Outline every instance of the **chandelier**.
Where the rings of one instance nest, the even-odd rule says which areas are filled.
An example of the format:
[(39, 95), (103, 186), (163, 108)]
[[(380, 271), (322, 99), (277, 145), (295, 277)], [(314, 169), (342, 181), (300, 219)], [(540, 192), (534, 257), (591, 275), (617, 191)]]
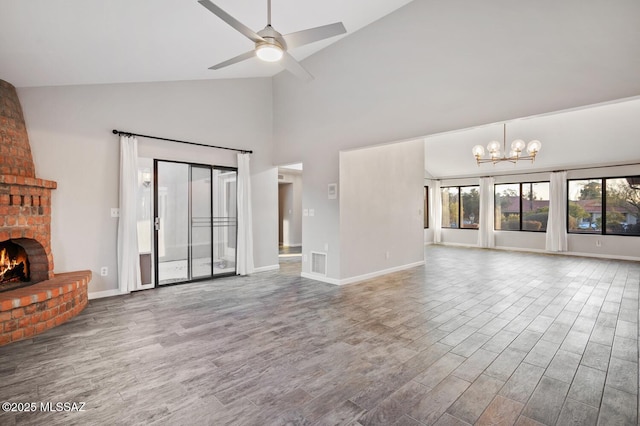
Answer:
[(472, 152), (476, 160), (478, 165), (485, 163), (491, 163), (495, 164), (499, 162), (507, 162), (516, 163), (520, 160), (529, 160), (534, 161), (537, 154), (541, 148), (541, 143), (537, 140), (532, 140), (527, 144), (521, 139), (514, 140), (511, 144), (511, 150), (507, 157), (506, 144), (506, 122), (503, 126), (503, 135), (502, 154), (499, 141), (492, 141), (487, 145), (488, 157), (484, 159), (485, 153), (485, 148), (479, 144), (473, 147)]

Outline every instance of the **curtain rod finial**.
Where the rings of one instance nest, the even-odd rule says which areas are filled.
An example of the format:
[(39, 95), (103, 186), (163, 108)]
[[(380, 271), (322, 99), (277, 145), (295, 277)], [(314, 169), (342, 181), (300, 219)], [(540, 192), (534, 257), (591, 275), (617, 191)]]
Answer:
[(116, 129), (112, 130), (113, 135), (114, 134), (118, 134), (119, 133), (118, 130), (114, 130)]

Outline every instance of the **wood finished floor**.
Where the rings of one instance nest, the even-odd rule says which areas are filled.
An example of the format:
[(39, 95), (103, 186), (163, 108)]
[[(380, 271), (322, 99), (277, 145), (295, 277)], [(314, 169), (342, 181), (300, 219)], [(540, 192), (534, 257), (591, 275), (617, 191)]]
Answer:
[(93, 301), (79, 317), (34, 339), (0, 348), (0, 401), (23, 402), (86, 402), (86, 411), (79, 413), (0, 413), (0, 424), (56, 424), (263, 425), (277, 424), (416, 425), (516, 424), (521, 425), (636, 425), (638, 417), (638, 327), (640, 263), (435, 246), (426, 247), (427, 265), (341, 288), (298, 277), (300, 264), (285, 260), (280, 271), (165, 288)]

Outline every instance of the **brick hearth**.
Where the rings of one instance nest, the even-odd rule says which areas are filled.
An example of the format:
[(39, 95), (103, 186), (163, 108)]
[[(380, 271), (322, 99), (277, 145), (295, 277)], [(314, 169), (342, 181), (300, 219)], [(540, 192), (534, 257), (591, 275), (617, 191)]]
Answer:
[(0, 346), (19, 340), (32, 337), (37, 334), (59, 325), (76, 316), (84, 309), (87, 303), (87, 287), (91, 277), (91, 271), (80, 271), (78, 272), (56, 274), (54, 278), (31, 286), (6, 292), (0, 293)]
[(15, 87), (0, 79), (0, 242), (10, 241), (22, 247), (28, 256), (30, 276), (29, 286), (0, 293), (0, 345), (30, 337), (59, 324), (78, 314), (87, 304), (87, 285), (91, 278), (91, 271), (86, 271), (54, 275), (54, 263), (51, 248), (51, 193), (57, 186), (56, 182), (37, 178), (22, 110)]

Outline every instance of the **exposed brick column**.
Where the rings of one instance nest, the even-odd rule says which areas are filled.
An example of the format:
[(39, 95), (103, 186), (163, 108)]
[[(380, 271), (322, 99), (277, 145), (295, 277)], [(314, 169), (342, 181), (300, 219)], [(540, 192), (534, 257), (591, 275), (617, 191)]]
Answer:
[(22, 109), (15, 88), (7, 82), (0, 80), (0, 242), (11, 240), (23, 247), (28, 254), (31, 266), (31, 282), (37, 282), (53, 278), (54, 265), (51, 250), (51, 191), (57, 187), (56, 182), (36, 178), (34, 165)]
[(0, 79), (0, 174), (5, 175), (11, 175), (29, 177), (35, 177), (35, 170), (27, 132), (24, 120), (23, 113), (15, 88), (10, 84)]

